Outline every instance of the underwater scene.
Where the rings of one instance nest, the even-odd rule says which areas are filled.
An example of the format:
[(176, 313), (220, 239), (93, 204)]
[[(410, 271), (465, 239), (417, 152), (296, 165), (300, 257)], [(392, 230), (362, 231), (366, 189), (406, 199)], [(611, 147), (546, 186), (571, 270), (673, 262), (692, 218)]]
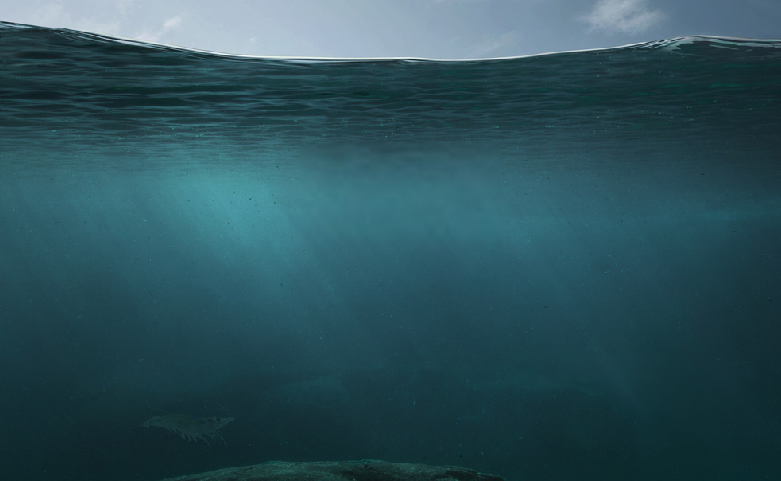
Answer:
[(607, 49), (489, 60), (256, 58), (199, 51), (65, 30), (0, 22), (0, 445), (3, 480), (148, 480), (271, 461), (375, 460), (461, 466), (513, 480), (755, 480), (781, 477), (781, 41), (706, 37), (683, 37)]

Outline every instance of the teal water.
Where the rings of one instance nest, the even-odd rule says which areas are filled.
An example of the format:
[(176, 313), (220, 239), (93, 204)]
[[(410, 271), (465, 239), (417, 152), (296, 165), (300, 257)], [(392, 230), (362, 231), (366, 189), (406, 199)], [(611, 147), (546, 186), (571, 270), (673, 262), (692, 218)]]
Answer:
[[(517, 480), (696, 480), (773, 479), (781, 476), (781, 351), (777, 348), (781, 327), (781, 43), (768, 40), (684, 37), (610, 49), (480, 61), (289, 59), (239, 57), (154, 45), (70, 31), (0, 23), (0, 441), (5, 479), (147, 480), (272, 460), (374, 459), (459, 465)], [(185, 441), (172, 431), (139, 427), (145, 420), (174, 413), (236, 418), (219, 430), (226, 444)]]

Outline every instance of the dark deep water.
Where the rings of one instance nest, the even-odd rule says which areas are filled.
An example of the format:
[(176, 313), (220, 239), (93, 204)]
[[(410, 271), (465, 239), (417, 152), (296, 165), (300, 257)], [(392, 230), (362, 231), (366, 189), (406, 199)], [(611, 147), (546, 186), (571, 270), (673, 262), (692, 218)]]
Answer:
[[(691, 37), (613, 49), (491, 61), (440, 62), (411, 60), (319, 61), (241, 58), (124, 41), (80, 33), (0, 23), (0, 446), (3, 480), (145, 480), (272, 460), (376, 459), (458, 465), (522, 480), (749, 480), (781, 477), (781, 42)], [(139, 427), (148, 417), (172, 414), (236, 417), (219, 431), (227, 445), (188, 441), (165, 429)]]

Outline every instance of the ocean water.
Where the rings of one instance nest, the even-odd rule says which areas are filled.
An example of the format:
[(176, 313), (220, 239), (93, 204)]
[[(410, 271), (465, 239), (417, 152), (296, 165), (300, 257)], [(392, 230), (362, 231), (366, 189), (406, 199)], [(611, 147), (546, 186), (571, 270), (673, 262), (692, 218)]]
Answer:
[[(459, 465), (517, 480), (743, 480), (781, 479), (781, 46), (778, 41), (700, 37), (683, 37), (610, 49), (480, 61), (292, 59), (250, 58), (153, 45), (73, 31), (0, 23), (0, 446), (3, 480), (147, 480), (274, 460), (301, 461), (363, 459)], [(189, 440), (159, 426), (204, 430), (193, 418), (234, 417), (211, 443)]]

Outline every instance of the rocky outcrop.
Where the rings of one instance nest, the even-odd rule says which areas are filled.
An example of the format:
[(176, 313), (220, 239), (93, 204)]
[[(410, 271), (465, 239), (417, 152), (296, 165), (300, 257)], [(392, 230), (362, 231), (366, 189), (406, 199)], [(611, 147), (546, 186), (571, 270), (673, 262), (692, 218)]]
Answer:
[(168, 479), (163, 481), (434, 481), (505, 481), (501, 477), (477, 472), (469, 469), (451, 466), (438, 467), (421, 464), (393, 463), (375, 460), (362, 460), (360, 461), (326, 462), (274, 462), (242, 467), (229, 468), (192, 475), (187, 475)]

